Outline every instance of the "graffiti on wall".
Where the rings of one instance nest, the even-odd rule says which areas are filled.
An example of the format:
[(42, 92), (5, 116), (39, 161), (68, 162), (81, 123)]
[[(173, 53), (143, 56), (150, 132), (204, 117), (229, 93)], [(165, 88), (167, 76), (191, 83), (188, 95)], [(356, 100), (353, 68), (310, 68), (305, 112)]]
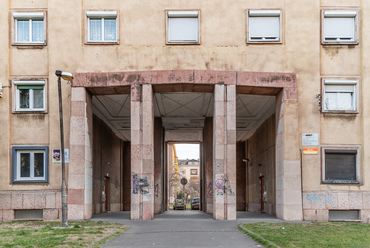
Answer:
[(333, 194), (320, 194), (318, 195), (314, 193), (312, 194), (306, 194), (306, 198), (308, 202), (308, 204), (312, 205), (316, 205), (321, 207), (324, 206), (326, 205), (324, 204), (335, 204)]
[(138, 193), (145, 195), (145, 194), (149, 194), (149, 185), (147, 177), (143, 178), (141, 178), (136, 174), (134, 174), (132, 178), (133, 191), (131, 192), (134, 194), (140, 194)]
[(207, 197), (212, 198), (213, 196), (213, 187), (212, 182), (208, 182), (210, 183), (207, 183)]
[(158, 197), (160, 188), (159, 185), (160, 184), (155, 184), (154, 188), (155, 196)]
[(235, 192), (231, 189), (230, 183), (228, 177), (224, 175), (222, 175), (217, 179), (215, 181), (215, 189), (216, 195), (222, 195), (226, 194), (231, 196), (235, 196)]

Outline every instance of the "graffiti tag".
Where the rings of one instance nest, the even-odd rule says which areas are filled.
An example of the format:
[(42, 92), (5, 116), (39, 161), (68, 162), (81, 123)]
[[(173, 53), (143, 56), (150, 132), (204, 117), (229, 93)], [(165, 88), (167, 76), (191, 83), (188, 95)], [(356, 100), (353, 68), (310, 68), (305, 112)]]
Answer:
[(230, 185), (229, 180), (227, 176), (222, 175), (221, 178), (216, 179), (215, 184), (216, 194), (218, 195), (222, 195), (226, 194), (231, 196), (235, 196), (235, 192), (232, 189)]
[(212, 182), (209, 182), (207, 185), (207, 197), (212, 198), (213, 196), (213, 187)]
[(334, 204), (334, 199), (333, 194), (325, 195), (326, 194), (321, 194), (317, 195), (314, 193), (312, 194), (307, 194), (306, 197), (308, 204), (312, 205), (316, 205), (321, 207), (325, 205), (326, 204)]
[(159, 184), (155, 184), (154, 188), (155, 196), (158, 197), (160, 186), (159, 188)]
[(136, 174), (134, 174), (133, 177), (132, 181), (133, 185), (133, 189), (132, 193), (134, 194), (138, 194), (140, 191), (140, 194), (149, 194), (149, 185), (147, 177), (143, 178), (141, 178)]

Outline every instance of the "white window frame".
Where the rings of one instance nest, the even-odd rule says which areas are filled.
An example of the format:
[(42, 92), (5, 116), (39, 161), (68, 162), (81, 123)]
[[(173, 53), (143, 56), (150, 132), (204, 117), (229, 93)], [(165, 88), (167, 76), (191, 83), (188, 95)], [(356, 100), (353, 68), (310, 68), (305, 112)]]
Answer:
[[(323, 78), (322, 81), (322, 98), (321, 102), (322, 106), (322, 112), (325, 113), (344, 113), (355, 114), (359, 113), (359, 91), (360, 85), (359, 78)], [(352, 92), (352, 103), (353, 109), (344, 110), (336, 109), (327, 109), (325, 105), (326, 98), (327, 98), (326, 94), (328, 93), (332, 93), (334, 92), (338, 93), (338, 97), (341, 92), (344, 93)], [(341, 86), (353, 86), (353, 90), (345, 90), (341, 89), (340, 90)], [(329, 90), (327, 86), (338, 86), (338, 90)]]
[[(46, 18), (46, 11), (39, 11), (35, 12), (14, 12), (12, 13), (13, 21), (12, 23), (13, 27), (13, 32), (14, 32), (12, 36), (13, 37), (12, 42), (13, 40), (12, 45), (46, 45), (46, 35), (47, 35), (46, 31), (47, 27)], [(20, 20), (24, 20), (28, 21), (29, 25), (29, 41), (18, 41), (17, 30), (17, 22)], [(42, 41), (32, 41), (32, 21), (35, 20), (43, 20), (43, 32), (44, 40)]]
[[(322, 9), (321, 19), (322, 18), (321, 24), (322, 34), (321, 32), (322, 40), (322, 44), (330, 45), (345, 44), (359, 44), (359, 40), (360, 10), (358, 9)], [(336, 37), (327, 37), (327, 31), (326, 31), (328, 24), (326, 23), (330, 20), (334, 20), (337, 18), (339, 22), (339, 18), (340, 19), (346, 18), (353, 19), (353, 35), (346, 37), (334, 36)]]
[[(47, 146), (17, 146), (12, 148), (12, 182), (15, 183), (44, 183), (48, 182), (48, 175), (49, 157), (48, 159), (49, 153)], [(34, 177), (34, 168), (33, 159), (35, 153), (44, 153), (44, 166), (43, 170), (44, 174), (43, 177)], [(21, 177), (20, 170), (21, 172), (20, 165), (20, 155), (23, 153), (30, 153), (30, 177)]]
[[(361, 182), (361, 146), (359, 145), (325, 145), (321, 146), (321, 159), (322, 169), (321, 167), (322, 173), (322, 183), (325, 184), (360, 184)], [(325, 161), (326, 151), (324, 151), (328, 149), (329, 150), (341, 150), (346, 151), (351, 150), (355, 150), (357, 151), (356, 156), (356, 179), (354, 180), (328, 180), (326, 179), (325, 170), (325, 165), (326, 167)]]
[[(247, 43), (282, 43), (282, 11), (280, 10), (247, 10)], [(253, 18), (270, 18), (268, 17), (275, 18), (279, 18), (279, 25), (278, 36), (274, 37), (260, 36), (262, 37), (252, 37), (252, 31), (253, 27), (251, 26), (253, 22)]]
[[(184, 11), (180, 10), (182, 11), (166, 11), (166, 26), (167, 24), (166, 31), (166, 44), (200, 44), (200, 11), (196, 10), (188, 10)], [(175, 19), (173, 18), (196, 18), (197, 23), (196, 28), (194, 32), (196, 35), (196, 39), (192, 40), (175, 40), (171, 39), (171, 29), (172, 31), (171, 19)]]
[[(118, 11), (86, 11), (86, 22), (85, 43), (88, 44), (119, 44), (119, 16)], [(100, 40), (91, 40), (90, 37), (90, 19), (101, 19), (102, 21), (102, 39)], [(107, 18), (116, 20), (116, 31), (115, 29), (116, 35), (116, 40), (105, 40), (104, 37), (104, 28), (105, 30), (104, 19), (106, 19)]]
[[(13, 81), (14, 95), (14, 112), (46, 112), (47, 106), (47, 93), (46, 80), (15, 80)], [(19, 86), (43, 86), (43, 108), (34, 108), (33, 105), (33, 89), (30, 89), (30, 93), (29, 97), (30, 101), (29, 103), (30, 107), (26, 109), (27, 108), (20, 108), (20, 93), (18, 87)]]

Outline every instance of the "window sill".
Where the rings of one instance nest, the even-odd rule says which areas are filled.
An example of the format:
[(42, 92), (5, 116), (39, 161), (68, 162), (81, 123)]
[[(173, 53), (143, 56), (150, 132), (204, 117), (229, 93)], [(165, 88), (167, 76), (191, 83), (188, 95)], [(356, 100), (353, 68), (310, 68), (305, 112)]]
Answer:
[(359, 42), (357, 41), (350, 41), (346, 42), (344, 41), (340, 41), (330, 42), (322, 41), (322, 43), (321, 43), (324, 47), (327, 46), (336, 45), (341, 46), (345, 46), (349, 45), (347, 46), (354, 45), (359, 45)]
[(246, 43), (248, 44), (246, 45), (255, 44), (279, 44), (279, 45), (283, 43), (281, 40), (271, 40), (273, 41), (264, 40), (252, 41), (248, 40)]
[(323, 180), (322, 183), (327, 184), (360, 184), (360, 181), (356, 180)]
[(31, 184), (46, 184), (49, 182), (45, 180), (15, 180), (17, 181), (12, 181), (12, 184), (28, 184), (26, 185)]
[(119, 41), (95, 41), (97, 42), (93, 41), (85, 41), (85, 45), (119, 45)]
[(200, 42), (171, 42), (167, 41), (166, 44), (167, 45), (200, 45)]
[(12, 43), (12, 46), (17, 47), (19, 49), (42, 49), (47, 46), (46, 42), (40, 43), (19, 43), (16, 42)]
[(45, 110), (41, 110), (39, 111), (33, 110), (15, 110), (11, 113), (16, 114), (41, 114), (43, 115), (49, 113)]
[(345, 114), (352, 115), (356, 115), (360, 113), (357, 111), (352, 111), (346, 110), (348, 111), (342, 110), (322, 110), (323, 115), (324, 114), (333, 115), (347, 115)]

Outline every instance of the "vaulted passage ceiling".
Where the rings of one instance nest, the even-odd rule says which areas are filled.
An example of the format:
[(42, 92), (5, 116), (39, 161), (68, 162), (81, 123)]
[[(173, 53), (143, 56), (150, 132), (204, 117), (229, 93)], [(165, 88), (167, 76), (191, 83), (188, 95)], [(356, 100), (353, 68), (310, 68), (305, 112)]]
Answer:
[[(192, 141), (201, 141), (205, 118), (213, 116), (213, 93), (189, 92), (173, 92), (169, 93), (154, 93), (154, 116), (162, 118), (163, 125), (166, 130), (166, 140), (181, 142)], [(236, 122), (237, 132), (237, 141), (246, 141), (255, 131), (269, 116), (275, 112), (275, 97), (273, 96), (238, 94), (236, 100), (236, 112), (237, 118)], [(117, 136), (123, 140), (130, 140), (130, 94), (120, 94), (118, 95), (97, 95), (93, 97), (93, 113), (106, 122)]]

